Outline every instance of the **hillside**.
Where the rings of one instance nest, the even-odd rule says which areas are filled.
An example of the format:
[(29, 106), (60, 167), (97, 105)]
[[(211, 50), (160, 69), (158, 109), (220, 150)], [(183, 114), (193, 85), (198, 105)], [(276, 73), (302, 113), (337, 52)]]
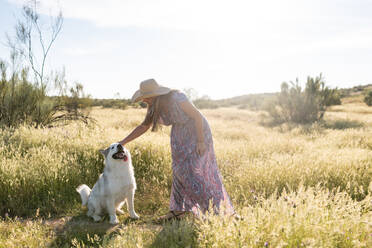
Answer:
[[(243, 109), (257, 110), (261, 110), (270, 102), (275, 98), (278, 93), (259, 93), (255, 94), (249, 94), (237, 96), (230, 98), (215, 100), (208, 98), (199, 98), (193, 101), (196, 106), (200, 109), (213, 109), (217, 108), (230, 107), (234, 106)], [(105, 108), (113, 108), (124, 109), (128, 106), (139, 107), (145, 107), (145, 105), (140, 103), (131, 103), (129, 99), (92, 99), (92, 106), (101, 106)], [(340, 93), (341, 98), (347, 98), (353, 96), (362, 96), (365, 91), (372, 89), (372, 84), (365, 85), (361, 85), (355, 86), (351, 88), (344, 88), (338, 89)]]

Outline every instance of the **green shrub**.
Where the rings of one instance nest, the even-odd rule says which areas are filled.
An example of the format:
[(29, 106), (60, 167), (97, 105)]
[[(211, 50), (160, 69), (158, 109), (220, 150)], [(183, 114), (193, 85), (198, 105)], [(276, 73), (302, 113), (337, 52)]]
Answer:
[(367, 91), (366, 95), (365, 93), (364, 101), (368, 106), (372, 106), (372, 90), (368, 90), (370, 91)]
[(71, 120), (80, 120), (86, 123), (92, 120), (89, 116), (89, 110), (91, 103), (89, 96), (85, 96), (83, 92), (83, 86), (78, 83), (73, 87), (69, 87), (69, 94), (66, 93), (68, 87), (64, 79), (64, 74), (61, 74), (62, 78), (56, 77), (56, 81), (63, 81), (60, 91), (60, 95), (52, 97), (48, 96), (45, 87), (28, 81), (28, 71), (25, 67), (19, 72), (13, 72), (9, 79), (7, 77), (7, 70), (6, 63), (0, 60), (0, 68), (2, 77), (0, 81), (0, 127), (16, 127), (22, 124), (31, 125), (37, 127), (53, 126), (57, 123), (65, 122)]
[(339, 94), (336, 89), (330, 89), (326, 87), (321, 75), (315, 78), (308, 77), (304, 91), (301, 87), (297, 78), (295, 83), (293, 82), (288, 83), (284, 82), (281, 86), (281, 91), (277, 98), (268, 105), (266, 109), (275, 123), (293, 122), (296, 123), (312, 123), (322, 119), (327, 106), (335, 105), (341, 103)]
[(2, 78), (0, 84), (0, 126), (5, 126), (9, 127), (13, 126), (17, 126), (22, 123), (35, 123), (35, 125), (40, 124), (46, 120), (50, 111), (54, 104), (43, 94), (43, 89), (34, 85), (27, 80), (28, 72), (25, 68), (19, 73), (14, 73), (8, 80), (7, 78), (5, 62), (1, 61), (0, 65), (2, 72)]

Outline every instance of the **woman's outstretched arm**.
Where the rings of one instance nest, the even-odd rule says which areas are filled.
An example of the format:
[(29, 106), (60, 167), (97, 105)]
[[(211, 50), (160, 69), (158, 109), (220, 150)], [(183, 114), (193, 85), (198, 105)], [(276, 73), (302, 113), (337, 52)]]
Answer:
[(142, 124), (138, 126), (130, 133), (130, 134), (123, 139), (124, 140), (119, 141), (120, 144), (124, 146), (124, 145), (133, 140), (137, 138), (147, 131), (150, 127), (152, 125), (148, 125)]

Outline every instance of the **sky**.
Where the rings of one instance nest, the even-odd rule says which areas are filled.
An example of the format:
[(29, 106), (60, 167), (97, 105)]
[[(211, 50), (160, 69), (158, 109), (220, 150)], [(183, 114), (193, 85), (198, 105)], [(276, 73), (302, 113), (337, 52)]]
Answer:
[[(331, 87), (345, 88), (372, 83), (372, 0), (181, 0), (40, 0), (38, 8), (43, 19), (62, 10), (64, 21), (62, 30), (52, 48), (47, 64), (47, 71), (65, 69), (68, 83), (78, 82), (83, 84), (85, 92), (96, 98), (130, 98), (138, 88), (141, 81), (150, 78), (156, 79), (159, 84), (180, 90), (194, 88), (200, 96), (206, 95), (213, 99), (220, 99), (255, 93), (278, 92), (282, 82), (295, 81), (297, 77), (303, 85), (308, 76), (314, 77), (322, 73), (326, 84)], [(16, 21), (20, 16), (24, 0), (0, 0), (0, 58), (9, 60), (9, 48), (5, 46), (7, 34), (13, 36)]]

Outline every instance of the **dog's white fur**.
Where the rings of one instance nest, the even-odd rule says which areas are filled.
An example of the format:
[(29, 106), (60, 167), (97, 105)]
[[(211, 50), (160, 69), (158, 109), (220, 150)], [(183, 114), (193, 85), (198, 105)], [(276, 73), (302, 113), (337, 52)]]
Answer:
[[(126, 200), (129, 213), (131, 218), (137, 219), (139, 218), (134, 209), (134, 196), (136, 188), (136, 185), (130, 152), (119, 143), (113, 143), (108, 149), (99, 151), (105, 156), (105, 165), (104, 172), (99, 177), (92, 190), (85, 184), (79, 186), (76, 190), (80, 194), (83, 206), (87, 205), (88, 209), (87, 215), (91, 217), (96, 221), (102, 220), (100, 216), (103, 210), (107, 211), (110, 217), (110, 223), (115, 225), (119, 223), (116, 213), (123, 214), (121, 208)], [(118, 152), (121, 152), (121, 156), (126, 156), (127, 160), (114, 158)]]

